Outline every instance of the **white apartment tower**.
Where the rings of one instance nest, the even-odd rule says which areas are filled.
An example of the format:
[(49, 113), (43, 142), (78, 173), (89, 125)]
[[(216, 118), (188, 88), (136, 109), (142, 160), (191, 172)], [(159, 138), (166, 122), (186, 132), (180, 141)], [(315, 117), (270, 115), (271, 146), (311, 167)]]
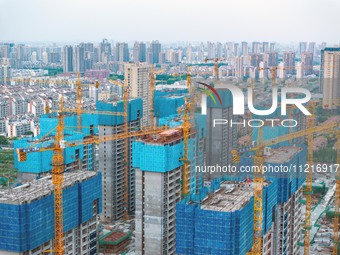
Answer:
[(150, 65), (143, 63), (129, 63), (124, 65), (125, 80), (127, 78), (127, 85), (131, 88), (130, 93), (130, 97), (137, 98), (142, 98), (143, 102), (143, 116), (141, 120), (141, 126), (143, 127), (153, 125), (153, 123), (149, 123), (150, 107), (150, 100), (154, 100), (150, 98), (150, 81), (149, 77), (151, 69)]
[(321, 83), (321, 90), (323, 94), (323, 109), (336, 109), (340, 106), (338, 101), (340, 97), (340, 48), (325, 48), (321, 54), (321, 74), (320, 76), (321, 80), (320, 85)]

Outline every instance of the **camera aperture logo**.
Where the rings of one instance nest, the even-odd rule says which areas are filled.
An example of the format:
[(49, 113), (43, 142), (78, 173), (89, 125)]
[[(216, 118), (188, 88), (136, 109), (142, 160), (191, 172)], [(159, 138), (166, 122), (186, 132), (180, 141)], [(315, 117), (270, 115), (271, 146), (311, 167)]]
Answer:
[[(202, 115), (206, 115), (207, 109), (207, 102), (206, 95), (210, 95), (209, 96), (213, 101), (215, 105), (217, 104), (216, 100), (214, 96), (215, 95), (219, 101), (220, 105), (222, 105), (222, 101), (220, 96), (216, 90), (211, 86), (202, 82), (197, 82), (200, 84), (206, 87), (207, 89), (198, 88), (205, 93), (202, 94), (201, 112), (202, 110)], [(214, 95), (212, 94), (213, 92), (214, 94)]]
[[(280, 104), (281, 116), (287, 116), (287, 106), (289, 105), (301, 111), (305, 116), (310, 116), (311, 114), (303, 104), (307, 103), (311, 100), (311, 95), (310, 91), (304, 88), (296, 87), (281, 87), (281, 97)], [(244, 120), (241, 122), (236, 122), (232, 120), (220, 119), (213, 119), (213, 126), (220, 125), (225, 125), (227, 124), (231, 126), (238, 125), (246, 126), (246, 124), (251, 127), (260, 127), (264, 126), (265, 122), (271, 122), (271, 126), (273, 127), (279, 124), (285, 127), (296, 127), (299, 123), (294, 119), (256, 119)], [(253, 114), (259, 116), (267, 116), (272, 114), (277, 110), (279, 103), (279, 95), (277, 87), (272, 87), (272, 106), (268, 109), (256, 109), (253, 100), (253, 89), (248, 87), (247, 94), (247, 102), (249, 111)], [(245, 114), (245, 97), (241, 88), (231, 84), (226, 84), (218, 90), (230, 90), (233, 100), (232, 104), (233, 110), (233, 115), (237, 115), (241, 116)], [(200, 89), (206, 92), (202, 94), (201, 109), (201, 115), (207, 115), (207, 95), (209, 95), (213, 102), (217, 105), (214, 94), (222, 106), (222, 100), (217, 90), (213, 87), (202, 82), (197, 82), (208, 89)], [(287, 96), (292, 94), (299, 94), (299, 98), (290, 98)]]

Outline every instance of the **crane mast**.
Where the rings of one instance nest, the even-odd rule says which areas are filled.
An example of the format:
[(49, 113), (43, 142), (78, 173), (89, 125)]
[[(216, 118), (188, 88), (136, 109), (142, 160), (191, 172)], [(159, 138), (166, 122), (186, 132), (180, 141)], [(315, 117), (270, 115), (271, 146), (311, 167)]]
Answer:
[(155, 74), (154, 67), (152, 64), (151, 68), (150, 79), (150, 104), (149, 123), (150, 121), (149, 125), (152, 126), (154, 125), (154, 99), (155, 81)]
[[(312, 171), (308, 171), (306, 174), (306, 187), (305, 191), (306, 201), (305, 224), (304, 250), (304, 255), (309, 255), (310, 253), (310, 233), (311, 223), (312, 201), (312, 192), (313, 194), (312, 185), (312, 177), (313, 179)], [(308, 153), (307, 160), (307, 164), (311, 166), (313, 165), (313, 146), (314, 134), (311, 130), (307, 131)], [(314, 103), (312, 100), (309, 107), (309, 109), (312, 115), (308, 116), (307, 119), (307, 126), (309, 129), (314, 127)]]
[[(128, 138), (124, 138), (124, 208), (124, 219), (127, 220), (129, 219), (128, 211), (129, 203), (129, 187), (128, 183), (129, 175), (129, 171), (130, 167), (129, 162), (130, 162), (129, 157), (129, 143)], [(124, 84), (123, 88), (124, 92), (123, 98), (124, 102), (124, 121), (123, 128), (124, 134), (128, 134), (129, 132), (128, 113), (128, 109), (129, 89), (127, 79), (124, 79)]]
[(190, 98), (191, 99), (185, 98), (185, 102), (183, 112), (183, 122), (182, 126), (183, 132), (183, 141), (184, 145), (183, 152), (183, 157), (181, 160), (183, 161), (182, 184), (182, 195), (185, 196), (189, 193), (189, 164), (190, 166), (189, 157), (189, 142), (191, 125), (191, 121), (193, 117), (193, 115), (191, 115), (191, 109), (192, 105), (190, 100), (195, 96), (191, 93), (193, 89), (191, 85), (191, 78), (190, 67), (188, 67), (187, 83), (188, 91)]
[(258, 135), (257, 144), (258, 148), (256, 151), (254, 158), (254, 165), (258, 167), (259, 171), (254, 171), (254, 225), (253, 230), (254, 232), (253, 241), (252, 251), (247, 253), (253, 255), (258, 255), (262, 254), (262, 220), (263, 216), (262, 207), (262, 198), (264, 178), (262, 166), (264, 165), (264, 158), (263, 132), (261, 126), (258, 131)]
[(218, 65), (219, 61), (222, 61), (226, 59), (222, 58), (216, 58), (212, 59), (206, 58), (203, 60), (207, 63), (209, 61), (213, 60), (214, 62), (214, 67), (213, 72), (214, 82), (216, 83), (219, 79), (219, 70)]
[(77, 87), (76, 94), (76, 98), (77, 112), (78, 130), (80, 133), (82, 130), (82, 91), (81, 84), (80, 73), (78, 73)]
[(63, 107), (63, 100), (61, 96), (60, 103), (60, 112), (58, 116), (58, 125), (57, 125), (52, 161), (52, 182), (54, 186), (54, 225), (55, 229), (54, 246), (54, 255), (64, 255), (64, 242), (63, 219), (63, 202), (62, 204), (63, 196), (63, 182), (64, 178), (63, 174), (64, 170), (64, 160), (62, 142), (64, 138), (64, 120), (62, 111)]

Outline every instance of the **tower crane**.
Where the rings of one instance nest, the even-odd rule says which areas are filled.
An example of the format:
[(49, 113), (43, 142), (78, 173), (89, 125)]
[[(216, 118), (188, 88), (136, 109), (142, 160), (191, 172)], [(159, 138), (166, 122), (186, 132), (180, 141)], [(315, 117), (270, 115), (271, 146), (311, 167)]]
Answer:
[[(264, 163), (264, 148), (273, 145), (289, 140), (298, 138), (302, 136), (306, 136), (313, 137), (313, 134), (316, 133), (336, 128), (340, 126), (339, 122), (334, 123), (328, 123), (321, 126), (313, 126), (306, 129), (271, 139), (263, 141), (262, 128), (260, 128), (258, 134), (258, 138), (256, 146), (250, 150), (255, 151), (254, 161), (254, 165), (258, 166), (260, 170), (259, 173), (254, 173), (254, 236), (252, 250), (247, 255), (260, 255), (262, 252), (262, 192), (264, 177), (263, 171), (262, 167)], [(240, 159), (239, 153), (235, 150), (231, 151), (233, 159), (235, 163), (239, 163)], [(308, 149), (312, 148), (309, 145)], [(311, 178), (308, 175), (307, 178)]]
[(64, 242), (63, 219), (63, 205), (62, 201), (63, 197), (63, 183), (64, 175), (63, 177), (64, 167), (64, 160), (62, 142), (64, 138), (64, 122), (62, 110), (63, 106), (63, 99), (61, 96), (60, 103), (60, 112), (58, 116), (58, 123), (56, 133), (54, 146), (53, 150), (52, 165), (52, 182), (54, 186), (54, 229), (55, 233), (54, 242), (54, 255), (64, 255)]
[(189, 98), (185, 98), (185, 102), (183, 108), (179, 108), (178, 112), (179, 116), (183, 110), (183, 122), (182, 126), (183, 132), (183, 142), (184, 146), (183, 151), (183, 157), (180, 159), (183, 161), (182, 184), (182, 196), (186, 196), (189, 192), (189, 168), (190, 164), (189, 157), (189, 141), (191, 128), (191, 124), (193, 121), (194, 116), (193, 115), (192, 108), (192, 103), (195, 99), (194, 98), (195, 96), (193, 92), (194, 91), (192, 86), (191, 85), (191, 78), (190, 67), (188, 67), (187, 84), (188, 88)]
[(214, 75), (214, 80), (216, 83), (219, 79), (218, 74), (218, 63), (219, 61), (223, 61), (226, 59), (222, 58), (212, 58), (214, 59), (205, 58), (204, 61), (206, 64), (209, 61), (214, 61), (214, 70), (213, 77)]
[(190, 99), (185, 98), (185, 102), (183, 112), (183, 122), (182, 126), (183, 130), (183, 140), (184, 146), (183, 151), (184, 151), (182, 160), (183, 162), (183, 169), (182, 180), (183, 178), (182, 187), (182, 195), (185, 196), (189, 193), (189, 158), (188, 154), (189, 152), (189, 148), (188, 143), (189, 145), (190, 131), (191, 126), (190, 121), (190, 115), (191, 104), (189, 100)]
[(280, 68), (277, 66), (274, 66), (270, 67), (263, 67), (265, 68), (259, 67), (258, 70), (259, 71), (269, 70), (271, 74), (272, 87), (276, 86), (275, 85), (275, 83), (277, 75), (277, 70)]
[[(311, 223), (312, 201), (312, 196), (313, 192), (312, 187), (313, 176), (312, 171), (308, 171), (306, 174), (306, 187), (305, 191), (306, 201), (305, 224), (304, 250), (304, 255), (309, 255), (310, 253), (310, 233)], [(314, 135), (312, 132), (308, 132), (307, 135), (308, 153), (307, 160), (307, 164), (311, 166), (312, 164), (313, 166), (313, 145)], [(309, 109), (312, 115), (308, 116), (307, 119), (307, 127), (310, 128), (314, 127), (315, 122), (314, 119), (315, 118), (314, 113), (314, 102), (312, 101), (311, 100)]]
[(76, 97), (77, 115), (78, 126), (78, 130), (80, 133), (82, 129), (81, 125), (82, 126), (82, 92), (80, 76), (80, 73), (78, 73), (77, 86), (76, 93)]
[(45, 113), (48, 114), (49, 114), (51, 109), (50, 110), (49, 100), (47, 97), (45, 100)]

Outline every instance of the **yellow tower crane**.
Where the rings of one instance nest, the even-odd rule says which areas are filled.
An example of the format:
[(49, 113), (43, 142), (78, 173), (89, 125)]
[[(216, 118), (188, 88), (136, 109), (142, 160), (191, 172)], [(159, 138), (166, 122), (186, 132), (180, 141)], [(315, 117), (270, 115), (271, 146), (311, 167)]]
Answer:
[(195, 88), (191, 83), (191, 66), (188, 66), (187, 75), (187, 80), (188, 92), (190, 96), (190, 113), (191, 125), (194, 125), (194, 116), (196, 108), (196, 101)]
[(188, 195), (189, 191), (189, 169), (190, 165), (189, 156), (189, 142), (191, 127), (191, 123), (193, 118), (192, 111), (192, 100), (194, 100), (194, 94), (192, 93), (193, 89), (191, 85), (191, 78), (190, 67), (188, 67), (187, 83), (189, 95), (189, 98), (185, 98), (185, 102), (183, 108), (178, 108), (178, 113), (180, 116), (183, 110), (183, 122), (182, 126), (183, 134), (183, 157), (180, 159), (183, 161), (182, 182), (182, 196), (184, 196)]
[(213, 71), (214, 82), (217, 82), (219, 79), (219, 74), (218, 76), (219, 71), (218, 66), (219, 61), (223, 61), (226, 59), (222, 58), (212, 58), (214, 59), (205, 58), (204, 61), (206, 64), (209, 61), (214, 61), (214, 73)]
[(272, 87), (274, 87), (276, 83), (277, 71), (280, 68), (277, 66), (274, 66), (270, 67), (258, 68), (258, 72), (259, 71), (269, 70), (271, 74), (271, 77)]
[(60, 112), (58, 116), (58, 123), (56, 133), (54, 146), (53, 150), (52, 165), (52, 182), (54, 186), (54, 224), (55, 228), (54, 247), (54, 255), (64, 255), (64, 242), (63, 219), (63, 205), (62, 201), (63, 197), (63, 187), (64, 160), (62, 143), (64, 138), (64, 119), (62, 111), (63, 107), (63, 99), (61, 96), (60, 103)]
[[(306, 174), (306, 187), (305, 192), (306, 200), (305, 223), (304, 249), (304, 255), (309, 255), (310, 253), (310, 233), (311, 223), (312, 201), (312, 196), (313, 192), (312, 187), (313, 176), (312, 171), (308, 171)], [(307, 164), (311, 166), (313, 165), (313, 149), (314, 133), (312, 132), (307, 132), (308, 153), (307, 160)], [(308, 116), (307, 119), (307, 128), (313, 128), (314, 126), (314, 117), (315, 119), (314, 112), (314, 103), (315, 102), (311, 101), (309, 109), (312, 115)]]
[(51, 109), (49, 104), (49, 100), (48, 97), (45, 101), (45, 113), (48, 114), (49, 114)]
[(78, 131), (81, 132), (82, 130), (82, 91), (81, 84), (80, 73), (78, 73), (77, 87), (76, 92), (76, 99), (77, 113)]
[(264, 156), (263, 157), (264, 149), (263, 139), (262, 126), (258, 131), (257, 149), (254, 158), (254, 165), (259, 167), (259, 172), (255, 171), (254, 174), (254, 221), (253, 234), (254, 232), (253, 240), (253, 244), (252, 249), (250, 254), (258, 255), (262, 253), (262, 220), (263, 216), (262, 209), (262, 198), (264, 178), (263, 172)]
[(182, 186), (182, 195), (185, 196), (189, 193), (189, 158), (188, 154), (189, 152), (189, 148), (188, 143), (189, 145), (190, 131), (190, 126), (191, 128), (190, 119), (190, 113), (191, 105), (190, 101), (186, 98), (183, 112), (183, 122), (182, 126), (183, 130), (183, 140), (184, 146), (183, 151), (184, 151), (182, 160), (184, 164), (183, 163)]

